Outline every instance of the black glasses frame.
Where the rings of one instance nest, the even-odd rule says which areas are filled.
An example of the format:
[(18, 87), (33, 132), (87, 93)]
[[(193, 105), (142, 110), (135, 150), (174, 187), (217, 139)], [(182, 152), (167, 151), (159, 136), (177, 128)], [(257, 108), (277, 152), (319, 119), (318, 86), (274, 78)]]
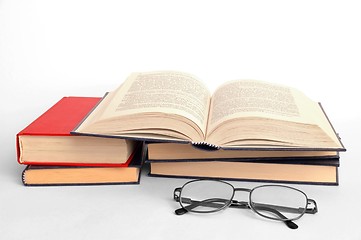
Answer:
[[(254, 212), (262, 217), (273, 220), (278, 220), (283, 222), (290, 228), (295, 229), (299, 227), (292, 221), (299, 219), (305, 214), (314, 214), (318, 212), (318, 208), (315, 200), (308, 198), (306, 194), (302, 191), (298, 189), (291, 187), (283, 185), (261, 185), (251, 189), (247, 188), (236, 188), (231, 184), (227, 182), (219, 180), (209, 180), (199, 179), (197, 180), (193, 180), (186, 183), (181, 187), (175, 188), (173, 195), (174, 200), (180, 203), (181, 207), (174, 212), (178, 215), (182, 215), (188, 212), (205, 213), (209, 213), (216, 212), (220, 211), (229, 207), (233, 208), (246, 209), (250, 209)], [(285, 188), (296, 191), (300, 193), (304, 196), (306, 200), (306, 205), (302, 208), (297, 208), (259, 203), (255, 203), (251, 201), (253, 191), (260, 188), (264, 188), (265, 187), (280, 187)], [(220, 182), (229, 186), (233, 189), (233, 193), (229, 199), (214, 198), (201, 201), (197, 201), (187, 198), (182, 198), (182, 189), (186, 186), (192, 183), (202, 181), (207, 181)], [(238, 201), (233, 199), (235, 194), (238, 191), (248, 192), (249, 194), (248, 202), (246, 201)], [(205, 211), (198, 211), (193, 209), (198, 206), (202, 206), (213, 207), (213, 210)], [(280, 211), (292, 213), (298, 213), (299, 215), (294, 218), (288, 218), (281, 213)], [(279, 218), (272, 218), (266, 215), (261, 213), (259, 210), (269, 212), (277, 216)], [(183, 203), (186, 203), (190, 205), (184, 206)]]

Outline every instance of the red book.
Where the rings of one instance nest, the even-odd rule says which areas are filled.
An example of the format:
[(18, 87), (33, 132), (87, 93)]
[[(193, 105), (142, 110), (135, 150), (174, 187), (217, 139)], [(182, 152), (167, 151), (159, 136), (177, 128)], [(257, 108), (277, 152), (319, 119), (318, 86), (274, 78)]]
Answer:
[(101, 98), (91, 97), (64, 97), (43, 114), (16, 135), (17, 156), (19, 164), (35, 165), (80, 166), (128, 166), (134, 154), (136, 146), (135, 142), (128, 140), (113, 138), (106, 138), (86, 136), (77, 136), (69, 134), (95, 106), (100, 102)]

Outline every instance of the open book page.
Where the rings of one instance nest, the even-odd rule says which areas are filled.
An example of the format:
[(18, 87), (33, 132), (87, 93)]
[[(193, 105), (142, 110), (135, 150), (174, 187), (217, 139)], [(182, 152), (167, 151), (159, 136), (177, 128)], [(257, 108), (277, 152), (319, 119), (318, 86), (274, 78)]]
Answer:
[[(202, 136), (197, 138), (197, 140), (204, 139), (205, 131), (208, 117), (208, 113), (210, 102), (210, 94), (208, 90), (202, 82), (192, 75), (179, 72), (167, 71), (160, 72), (136, 73), (131, 74), (123, 84), (116, 90), (108, 95), (100, 107), (104, 110), (97, 110), (96, 116), (96, 121), (105, 121), (117, 118), (121, 118), (125, 120), (122, 125), (117, 127), (117, 131), (122, 129), (125, 125), (129, 125), (133, 134), (144, 134), (149, 130), (150, 133), (163, 134), (163, 130), (177, 128), (176, 120), (181, 116), (187, 119), (200, 130)], [(182, 132), (181, 128), (175, 130)], [(136, 128), (138, 124), (141, 128)], [(150, 119), (154, 117), (153, 121)]]
[[(260, 81), (250, 80), (240, 80), (229, 82), (218, 88), (212, 98), (208, 123), (207, 135), (210, 135), (221, 126), (233, 121), (233, 127), (236, 119), (249, 119), (249, 130), (237, 128), (240, 134), (246, 134), (246, 131), (254, 131), (244, 138), (256, 140), (261, 139), (269, 134), (271, 137), (273, 130), (275, 138), (280, 137), (279, 141), (286, 141), (294, 136), (280, 136), (283, 128), (281, 123), (291, 122), (295, 126), (307, 126), (310, 132), (314, 130), (313, 134), (318, 134), (322, 131), (317, 127), (310, 127), (318, 125), (334, 140), (335, 136), (324, 114), (317, 103), (311, 100), (307, 97), (297, 90), (283, 86)], [(257, 120), (262, 119), (278, 120), (280, 124), (273, 126), (271, 131), (263, 129), (270, 126)], [(260, 132), (258, 139), (257, 132), (262, 130), (267, 132)], [(236, 134), (233, 128), (232, 135)], [(301, 141), (302, 135), (294, 137), (299, 137)], [(255, 141), (253, 142), (259, 144), (259, 142)], [(275, 129), (276, 126), (280, 129)]]
[(310, 99), (307, 98), (304, 94), (299, 91), (292, 89), (292, 91), (296, 104), (298, 105), (299, 111), (302, 115), (303, 119), (307, 119), (306, 121), (314, 124), (320, 127), (335, 143), (339, 144), (339, 146), (343, 148), (342, 144), (339, 139), (331, 125), (319, 103), (315, 102)]
[(276, 85), (260, 81), (250, 80), (236, 80), (224, 84), (217, 89), (214, 94), (211, 102), (211, 112), (209, 122), (210, 130), (220, 123), (233, 118), (242, 117), (259, 117), (274, 118), (282, 120), (287, 120), (299, 122), (310, 122), (303, 113), (299, 111), (295, 98), (291, 89), (286, 87)]

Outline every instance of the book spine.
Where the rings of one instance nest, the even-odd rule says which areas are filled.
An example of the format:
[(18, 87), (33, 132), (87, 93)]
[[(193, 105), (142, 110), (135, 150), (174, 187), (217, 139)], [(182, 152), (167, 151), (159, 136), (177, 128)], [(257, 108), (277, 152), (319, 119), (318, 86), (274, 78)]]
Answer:
[(70, 132), (70, 134), (74, 134), (75, 135), (77, 134), (76, 131), (80, 126), (89, 116), (94, 110), (95, 112), (95, 110), (105, 98), (109, 93), (110, 92), (106, 92), (105, 94), (92, 108), (81, 120)]
[(25, 176), (27, 169), (28, 171), (29, 166), (28, 166), (22, 171), (21, 178), (22, 182), (24, 186), (28, 186), (27, 182), (26, 184)]
[(16, 137), (16, 155), (17, 161), (20, 165), (21, 164), (20, 157), (20, 149), (19, 138), (19, 134), (17, 134)]
[(205, 142), (191, 142), (192, 146), (198, 149), (210, 151), (213, 151), (221, 149), (221, 147), (217, 145)]

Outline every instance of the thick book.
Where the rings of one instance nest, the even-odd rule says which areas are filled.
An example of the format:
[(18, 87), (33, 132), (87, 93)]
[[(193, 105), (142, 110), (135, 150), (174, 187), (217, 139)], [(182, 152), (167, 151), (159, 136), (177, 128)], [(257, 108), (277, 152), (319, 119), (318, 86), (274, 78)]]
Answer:
[(260, 182), (290, 183), (324, 185), (339, 185), (338, 176), (339, 159), (335, 157), (327, 159), (286, 159), (259, 159), (256, 161), (248, 161), (244, 159), (241, 161), (217, 160), (213, 159), (200, 161), (163, 161), (159, 162), (155, 161), (150, 161), (150, 176), (164, 177), (187, 178), (216, 179), (241, 181)]
[(136, 142), (130, 140), (109, 138), (98, 138), (86, 136), (76, 136), (69, 134), (93, 108), (100, 102), (101, 98), (91, 97), (65, 97), (61, 99), (49, 109), (16, 135), (17, 157), (19, 164), (36, 165), (54, 165), (58, 166), (62, 165), (69, 166), (127, 166), (131, 160), (130, 158), (136, 147)]
[(133, 73), (115, 90), (106, 94), (102, 101), (93, 110), (72, 132), (73, 134), (103, 136), (151, 141), (167, 142), (190, 143), (201, 148), (212, 149), (272, 150), (313, 151), (346, 151), (320, 104), (312, 100), (296, 89), (281, 85), (255, 80), (236, 80), (225, 83), (216, 89), (212, 95), (206, 86), (196, 77), (188, 73), (169, 71), (159, 72)]
[(189, 144), (173, 143), (156, 143), (147, 143), (148, 153), (148, 162), (164, 162), (187, 161), (185, 162), (194, 161), (207, 161), (211, 160), (226, 161), (255, 161), (280, 160), (284, 161), (304, 160), (310, 159), (311, 160), (317, 160), (339, 159), (339, 152), (335, 151), (272, 151), (238, 150), (228, 150), (222, 149), (215, 151), (204, 151)]
[(105, 167), (93, 166), (92, 167), (86, 166), (63, 166), (29, 165), (25, 168), (22, 174), (22, 181), (25, 186), (59, 186), (82, 185), (98, 185), (133, 184), (139, 184), (141, 173), (141, 167), (145, 157), (142, 147), (138, 146), (128, 165), (126, 166)]

